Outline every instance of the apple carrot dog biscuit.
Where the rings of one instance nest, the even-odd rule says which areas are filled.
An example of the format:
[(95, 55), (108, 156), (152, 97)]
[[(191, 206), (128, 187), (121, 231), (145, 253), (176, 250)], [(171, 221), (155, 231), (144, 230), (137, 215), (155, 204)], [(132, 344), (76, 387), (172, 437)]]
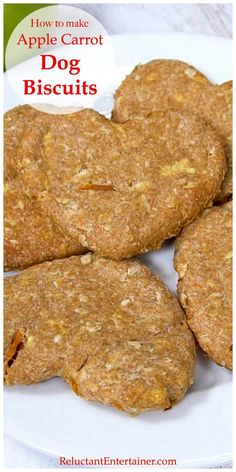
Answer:
[(140, 261), (132, 260), (118, 262), (106, 259), (87, 253), (86, 255), (48, 262), (27, 269), (19, 274), (5, 279), (5, 381), (7, 385), (28, 384), (39, 382), (58, 375), (68, 382), (75, 393), (87, 399), (109, 405), (134, 415), (153, 408), (167, 409), (182, 398), (193, 381), (195, 361), (195, 342), (178, 302), (161, 281), (155, 276)]
[(80, 253), (84, 250), (76, 241), (66, 235), (50, 220), (48, 216), (43, 214), (38, 207), (37, 202), (29, 199), (25, 193), (21, 191), (21, 188), (16, 179), (6, 183), (4, 187), (4, 266), (5, 271), (16, 269), (20, 269), (47, 260), (64, 257), (68, 255)]
[(114, 123), (92, 110), (83, 110), (77, 114), (77, 121), (68, 117), (59, 123), (52, 123), (44, 137), (40, 162), (41, 180), (44, 190), (39, 193), (35, 187), (35, 168), (28, 167), (27, 186), (32, 182), (32, 190), (46, 213), (66, 232), (91, 250), (113, 259), (120, 259), (132, 256), (136, 253), (159, 248), (164, 240), (178, 234), (181, 228), (194, 218), (201, 210), (210, 205), (218, 192), (225, 173), (225, 156), (220, 142), (214, 131), (197, 117), (183, 111), (160, 111), (120, 125)]
[(188, 323), (204, 352), (218, 364), (232, 370), (232, 269), (231, 265), (232, 253), (231, 231), (232, 223), (232, 205), (229, 201), (227, 204), (207, 210), (182, 232), (176, 243), (175, 266), (179, 275), (178, 292), (181, 303), (186, 313)]
[[(52, 222), (46, 214), (43, 214), (39, 206), (30, 195), (26, 196), (26, 187), (21, 184), (18, 179), (19, 175), (26, 164), (37, 162), (40, 155), (39, 151), (41, 143), (39, 139), (31, 140), (30, 129), (37, 129), (37, 138), (42, 134), (42, 130), (46, 131), (48, 121), (52, 119), (52, 115), (45, 115), (28, 106), (20, 106), (7, 112), (4, 118), (4, 140), (5, 178), (6, 182), (4, 190), (4, 264), (5, 270), (19, 269), (43, 261), (85, 252), (80, 243), (67, 235)], [(19, 153), (19, 146), (26, 134), (28, 135), (27, 147), (25, 143), (25, 153)], [(34, 183), (37, 184), (37, 178)]]
[(118, 89), (115, 94), (115, 103), (112, 115), (113, 120), (120, 123), (127, 121), (137, 115), (144, 114), (155, 111), (158, 108), (170, 108), (187, 109), (192, 113), (196, 113), (208, 123), (212, 125), (220, 136), (225, 149), (228, 161), (228, 170), (220, 191), (216, 198), (216, 201), (223, 201), (229, 198), (232, 193), (232, 83), (231, 81), (218, 85), (214, 85), (202, 74), (193, 67), (183, 62), (175, 60), (154, 60), (146, 64), (136, 66), (132, 73), (124, 80)]

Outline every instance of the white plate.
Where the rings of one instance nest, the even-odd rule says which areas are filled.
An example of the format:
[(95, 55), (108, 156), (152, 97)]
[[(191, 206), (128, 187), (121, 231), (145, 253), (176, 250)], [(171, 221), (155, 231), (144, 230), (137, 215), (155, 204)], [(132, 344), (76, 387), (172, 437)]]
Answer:
[[(105, 456), (125, 458), (131, 457), (152, 458), (175, 458), (179, 467), (212, 467), (225, 464), (231, 460), (231, 374), (223, 368), (218, 367), (212, 362), (199, 354), (195, 383), (186, 395), (184, 400), (167, 412), (149, 412), (133, 418), (107, 407), (88, 402), (75, 396), (62, 380), (54, 379), (34, 386), (9, 388), (5, 390), (5, 434), (33, 448), (54, 456), (70, 456), (96, 458)], [(196, 66), (215, 82), (219, 83), (231, 79), (232, 55), (231, 40), (211, 37), (171, 34), (153, 35), (116, 35), (113, 39), (117, 66), (111, 89), (94, 107), (108, 115), (112, 107), (112, 92), (126, 74), (139, 62), (145, 62), (153, 58), (177, 58), (187, 61)], [(173, 243), (167, 243), (160, 251), (146, 255), (143, 259), (165, 282), (174, 292), (177, 278), (172, 265), (173, 255)], [(19, 100), (6, 82), (5, 91), (5, 108), (7, 109), (19, 104)]]

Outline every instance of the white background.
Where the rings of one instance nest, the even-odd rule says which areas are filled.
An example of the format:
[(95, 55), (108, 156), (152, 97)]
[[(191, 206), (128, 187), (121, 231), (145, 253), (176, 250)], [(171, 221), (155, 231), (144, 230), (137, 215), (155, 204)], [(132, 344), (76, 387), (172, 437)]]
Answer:
[[(90, 4), (77, 4), (80, 8), (84, 9), (96, 17), (104, 26), (110, 34), (117, 33), (174, 32), (183, 32), (205, 34), (228, 37), (232, 37), (232, 8), (230, 4), (161, 4), (157, 5), (153, 4), (139, 4), (135, 5), (121, 4), (102, 4), (96, 5)], [(6, 468), (52, 468), (56, 467), (53, 459), (29, 449), (8, 438), (5, 438), (4, 447), (4, 464)]]

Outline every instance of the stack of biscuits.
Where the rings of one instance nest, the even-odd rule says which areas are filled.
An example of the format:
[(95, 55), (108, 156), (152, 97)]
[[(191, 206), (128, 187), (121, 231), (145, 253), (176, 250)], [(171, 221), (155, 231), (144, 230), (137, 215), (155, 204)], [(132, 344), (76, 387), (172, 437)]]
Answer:
[[(115, 94), (111, 121), (90, 108), (64, 115), (46, 114), (24, 104), (6, 112), (4, 122), (5, 144), (5, 229), (4, 247), (5, 271), (21, 270), (5, 279), (5, 344), (4, 377), (6, 385), (29, 384), (59, 376), (69, 383), (74, 392), (86, 399), (109, 405), (133, 415), (155, 408), (168, 409), (182, 398), (193, 382), (196, 360), (195, 343), (218, 365), (232, 369), (232, 325), (231, 298), (232, 258), (231, 235), (232, 213), (232, 82), (215, 85), (192, 66), (176, 60), (155, 60), (136, 68), (122, 83)], [(158, 250), (165, 241), (176, 236), (174, 266), (179, 275), (177, 299), (157, 277), (134, 256), (140, 253)]]

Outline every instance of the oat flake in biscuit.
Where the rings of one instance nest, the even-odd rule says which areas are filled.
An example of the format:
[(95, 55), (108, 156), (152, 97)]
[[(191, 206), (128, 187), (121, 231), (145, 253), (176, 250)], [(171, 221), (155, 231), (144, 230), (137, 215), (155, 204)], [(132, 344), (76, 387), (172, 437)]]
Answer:
[(87, 399), (110, 405), (131, 414), (136, 414), (153, 408), (167, 409), (182, 398), (193, 381), (195, 361), (195, 343), (177, 299), (170, 293), (163, 283), (138, 261), (133, 260), (118, 262), (109, 260), (87, 253), (86, 255), (44, 263), (26, 270), (15, 276), (5, 278), (5, 381), (7, 385), (28, 384), (39, 382), (58, 375), (70, 384), (75, 393)]
[(74, 254), (81, 254), (83, 251), (80, 244), (65, 234), (51, 221), (47, 215), (43, 214), (35, 201), (28, 198), (26, 194), (22, 191), (16, 179), (5, 184), (4, 189), (4, 267), (5, 271), (19, 269), (48, 260), (65, 257)]
[(41, 180), (45, 190), (40, 193), (35, 188), (35, 169), (28, 168), (28, 185), (31, 180), (33, 189), (45, 212), (60, 226), (83, 245), (103, 256), (118, 259), (129, 257), (136, 253), (159, 248), (164, 240), (174, 236), (203, 209), (211, 204), (220, 187), (225, 171), (225, 156), (220, 142), (214, 131), (194, 115), (180, 111), (159, 111), (146, 117), (138, 118), (121, 125), (116, 124), (92, 110), (83, 110), (77, 114), (77, 120), (68, 118), (60, 123), (52, 123), (44, 138), (41, 161)]
[(178, 292), (181, 303), (186, 313), (188, 323), (200, 345), (207, 355), (220, 365), (232, 369), (232, 243), (231, 239), (232, 223), (232, 204), (230, 202), (224, 205), (207, 210), (182, 232), (176, 243), (175, 267), (179, 275)]
[(137, 66), (134, 70), (122, 83), (115, 94), (115, 104), (112, 116), (113, 120), (121, 123), (137, 115), (154, 111), (158, 108), (173, 108), (186, 109), (198, 115), (213, 126), (221, 138), (225, 149), (228, 161), (228, 170), (220, 192), (215, 201), (223, 201), (229, 198), (232, 193), (232, 81), (227, 82), (220, 85), (214, 85), (202, 74), (193, 67), (183, 62), (175, 60), (154, 60), (146, 64)]

